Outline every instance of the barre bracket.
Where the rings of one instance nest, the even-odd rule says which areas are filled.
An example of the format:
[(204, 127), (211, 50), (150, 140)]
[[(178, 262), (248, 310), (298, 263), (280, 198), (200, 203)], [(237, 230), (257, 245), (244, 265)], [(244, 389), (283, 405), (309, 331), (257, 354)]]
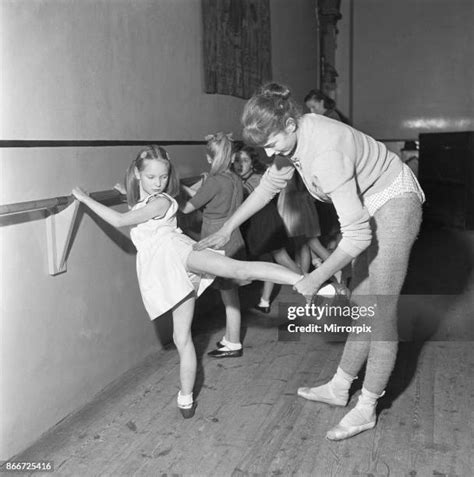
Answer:
[(66, 272), (67, 268), (67, 258), (69, 251), (80, 202), (75, 200), (62, 211), (55, 213), (51, 213), (46, 218), (46, 227), (49, 274), (53, 276)]

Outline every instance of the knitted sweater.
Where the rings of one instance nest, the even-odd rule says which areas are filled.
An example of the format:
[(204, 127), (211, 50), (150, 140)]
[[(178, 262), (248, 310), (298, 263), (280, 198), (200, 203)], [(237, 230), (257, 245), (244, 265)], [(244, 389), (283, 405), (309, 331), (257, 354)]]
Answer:
[(379, 192), (391, 185), (401, 171), (402, 163), (398, 156), (387, 149), (384, 145), (365, 134), (345, 124), (326, 117), (322, 115), (306, 114), (299, 119), (297, 132), (297, 146), (291, 157), (277, 157), (272, 165), (268, 168), (254, 194), (258, 194), (265, 203), (284, 188), (287, 182), (293, 176), (295, 167), (300, 174), (310, 194), (318, 200), (333, 203), (337, 212), (341, 228), (342, 238), (339, 247), (354, 258), (370, 245), (372, 234), (369, 222), (370, 216), (363, 204), (366, 197)]

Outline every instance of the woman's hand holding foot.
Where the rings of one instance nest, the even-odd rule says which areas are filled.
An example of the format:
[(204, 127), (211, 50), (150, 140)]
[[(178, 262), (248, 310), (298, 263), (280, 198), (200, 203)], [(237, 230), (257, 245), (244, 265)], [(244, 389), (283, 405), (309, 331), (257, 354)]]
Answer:
[(293, 286), (293, 289), (302, 295), (306, 298), (307, 302), (310, 302), (313, 296), (319, 289), (322, 285), (322, 282), (316, 277), (314, 273), (310, 274), (307, 274)]

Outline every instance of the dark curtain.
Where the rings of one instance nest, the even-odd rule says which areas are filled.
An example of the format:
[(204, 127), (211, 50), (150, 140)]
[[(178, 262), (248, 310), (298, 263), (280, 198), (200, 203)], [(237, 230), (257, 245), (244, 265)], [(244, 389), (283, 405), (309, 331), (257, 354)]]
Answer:
[(271, 79), (271, 47), (270, 14), (269, 0), (202, 0), (202, 8), (204, 36), (204, 51), (205, 93), (230, 95), (248, 99), (262, 83)]

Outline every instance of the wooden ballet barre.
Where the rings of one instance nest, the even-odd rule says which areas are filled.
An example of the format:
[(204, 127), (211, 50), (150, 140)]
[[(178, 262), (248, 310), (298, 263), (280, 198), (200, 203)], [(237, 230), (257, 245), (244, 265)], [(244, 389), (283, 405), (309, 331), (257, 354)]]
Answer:
[[(76, 199), (71, 195), (69, 196), (62, 196), (53, 198), (23, 202), (8, 204), (0, 206), (0, 216), (22, 213), (26, 213), (41, 210), (48, 210), (63, 206), (68, 206)], [(107, 202), (116, 199), (120, 199), (123, 201), (125, 196), (117, 190), (113, 189), (111, 190), (99, 191), (91, 193), (90, 196), (98, 202)]]
[[(76, 221), (81, 203), (75, 199), (73, 195), (62, 196), (46, 199), (8, 204), (0, 206), (0, 219), (9, 220), (8, 217), (17, 214), (27, 214), (40, 211), (47, 211), (45, 220), (47, 244), (48, 266), (48, 270), (49, 274), (54, 276), (66, 272), (67, 268), (67, 260), (73, 240)], [(126, 196), (114, 188), (110, 190), (100, 191), (93, 192), (89, 194), (94, 200), (104, 204), (114, 204), (126, 202)], [(203, 179), (203, 176), (196, 176), (183, 179), (182, 184), (191, 185)]]
[[(40, 200), (16, 203), (0, 206), (0, 218), (17, 214), (26, 214), (43, 210), (48, 211), (45, 219), (47, 243), (48, 269), (50, 275), (57, 275), (66, 271), (67, 267), (67, 259), (73, 240), (73, 234), (80, 205), (79, 201), (75, 200), (73, 195)], [(99, 191), (89, 194), (92, 198), (101, 203), (107, 203), (111, 202), (120, 203), (125, 201), (125, 196), (117, 190), (113, 189), (111, 190)]]

